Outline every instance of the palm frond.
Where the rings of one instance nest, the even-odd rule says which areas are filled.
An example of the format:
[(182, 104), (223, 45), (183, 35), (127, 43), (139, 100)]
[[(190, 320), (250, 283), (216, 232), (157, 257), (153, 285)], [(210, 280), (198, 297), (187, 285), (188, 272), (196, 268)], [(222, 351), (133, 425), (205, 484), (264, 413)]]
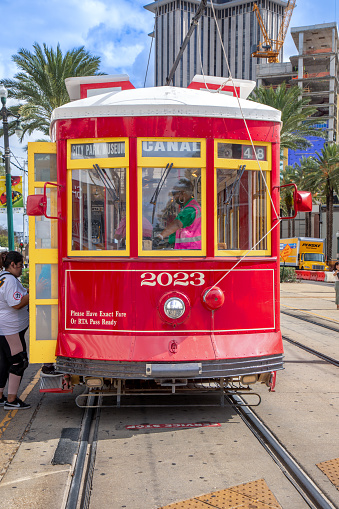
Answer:
[[(100, 58), (92, 55), (82, 46), (71, 50), (63, 54), (59, 43), (55, 49), (48, 47), (45, 43), (41, 46), (35, 41), (32, 52), (24, 48), (19, 49), (16, 55), (11, 58), (18, 68), (18, 72), (13, 79), (4, 79), (0, 81), (8, 90), (8, 96), (18, 101), (15, 111), (21, 115), (23, 134), (32, 134), (35, 130), (39, 130), (45, 135), (49, 136), (50, 117), (54, 109), (70, 101), (65, 84), (65, 79), (70, 77), (87, 76), (103, 74), (99, 72)], [(13, 123), (10, 127), (10, 135), (14, 130)]]

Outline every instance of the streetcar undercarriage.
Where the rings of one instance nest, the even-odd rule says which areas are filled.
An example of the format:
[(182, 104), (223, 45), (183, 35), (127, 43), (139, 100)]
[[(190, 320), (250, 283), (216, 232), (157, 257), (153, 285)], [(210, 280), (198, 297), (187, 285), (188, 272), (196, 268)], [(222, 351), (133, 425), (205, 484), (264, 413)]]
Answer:
[(135, 363), (103, 361), (96, 361), (85, 359), (58, 358), (55, 372), (50, 374), (42, 373), (40, 392), (71, 392), (76, 384), (86, 386), (87, 391), (76, 398), (78, 406), (88, 405), (89, 396), (111, 397), (115, 398), (115, 404), (103, 406), (121, 406), (121, 397), (130, 396), (146, 396), (207, 394), (215, 393), (221, 395), (220, 403), (224, 405), (224, 396), (238, 394), (250, 394), (258, 396), (260, 404), (260, 396), (253, 392), (252, 386), (257, 383), (266, 384), (272, 392), (275, 386), (276, 370), (282, 369), (282, 355), (276, 355), (263, 358), (239, 359), (193, 363)]

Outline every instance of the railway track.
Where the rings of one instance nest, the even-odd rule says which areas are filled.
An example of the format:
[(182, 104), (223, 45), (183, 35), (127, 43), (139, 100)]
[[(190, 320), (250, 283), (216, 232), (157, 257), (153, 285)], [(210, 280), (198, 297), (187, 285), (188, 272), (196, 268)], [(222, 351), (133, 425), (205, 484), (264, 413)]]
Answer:
[[(337, 327), (335, 322), (321, 318), (313, 318), (307, 316), (303, 313), (299, 313), (282, 310), (281, 313), (288, 316), (310, 323), (319, 327), (339, 333), (339, 323)], [(283, 334), (282, 339), (297, 347), (309, 353), (318, 357), (335, 366), (339, 367), (339, 360), (326, 355), (304, 344), (299, 342), (292, 339), (287, 335)]]
[[(303, 499), (308, 507), (312, 509), (333, 509), (337, 507), (322, 491), (302, 467), (282, 444), (257, 413), (248, 406), (246, 401), (243, 397), (235, 395), (225, 395), (225, 402), (234, 407), (240, 417), (291, 484)], [(101, 412), (100, 403), (100, 396), (89, 396), (88, 405), (84, 412), (81, 435), (77, 457), (73, 472), (65, 509), (88, 509), (90, 505), (92, 481), (96, 458), (98, 438), (98, 431)], [(333, 365), (339, 366), (339, 361), (294, 340), (283, 334), (284, 340)], [(315, 325), (337, 332), (339, 329), (335, 325), (294, 313), (282, 311), (282, 313), (297, 319), (306, 321)], [(95, 408), (96, 404), (100, 407)]]
[(339, 367), (339, 360), (333, 358), (328, 356), (305, 345), (292, 339), (285, 335), (282, 336), (283, 340), (287, 341), (297, 347), (306, 351), (311, 354), (316, 356), (329, 363), (338, 367)]
[(85, 509), (89, 508), (90, 500), (93, 474), (95, 463), (97, 447), (98, 431), (101, 410), (100, 407), (93, 407), (95, 404), (100, 403), (100, 397), (92, 396), (88, 398), (88, 407), (84, 409), (84, 414), (81, 427), (81, 434), (78, 452), (73, 472), (65, 509)]
[(254, 411), (245, 406), (241, 405), (242, 399), (237, 396), (233, 396), (229, 398), (231, 404), (237, 404), (236, 410), (242, 419), (271, 457), (289, 481), (302, 497), (308, 506), (313, 509), (336, 509), (337, 506), (333, 504), (296, 461), (288, 451), (279, 441), (265, 424)]
[[(336, 509), (336, 505), (328, 498), (272, 432), (258, 415), (246, 405), (246, 401), (242, 397), (235, 395), (226, 395), (225, 402), (234, 407), (237, 413), (281, 471), (308, 506), (312, 509)], [(96, 458), (98, 438), (98, 431), (101, 409), (91, 407), (85, 409), (79, 448), (65, 509), (88, 509), (90, 505), (92, 481)], [(93, 399), (89, 398), (89, 406), (98, 403), (93, 395)]]
[(282, 314), (296, 318), (300, 320), (305, 321), (314, 325), (318, 325), (319, 326), (335, 332), (339, 332), (339, 322), (336, 326), (336, 323), (331, 320), (320, 317), (314, 318), (309, 316), (305, 313), (298, 313), (294, 311), (285, 310), (281, 310), (281, 314)]

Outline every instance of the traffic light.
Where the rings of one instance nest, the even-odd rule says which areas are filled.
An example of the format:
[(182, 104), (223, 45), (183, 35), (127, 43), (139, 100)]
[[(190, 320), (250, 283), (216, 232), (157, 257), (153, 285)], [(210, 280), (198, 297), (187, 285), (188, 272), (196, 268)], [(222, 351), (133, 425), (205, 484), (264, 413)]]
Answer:
[(22, 255), (22, 251), (24, 247), (24, 246), (23, 242), (20, 242), (19, 245), (21, 253)]

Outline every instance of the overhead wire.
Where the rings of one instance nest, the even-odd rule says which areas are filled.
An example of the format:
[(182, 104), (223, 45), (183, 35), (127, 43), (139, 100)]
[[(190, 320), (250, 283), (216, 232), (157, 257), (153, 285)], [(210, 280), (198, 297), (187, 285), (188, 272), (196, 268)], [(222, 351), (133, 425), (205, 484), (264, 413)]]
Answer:
[(245, 252), (237, 262), (205, 293), (204, 298), (206, 298), (207, 294), (214, 288), (248, 256), (248, 254), (252, 252), (280, 223), (281, 219), (277, 213), (272, 197), (263, 172), (260, 163), (253, 141), (245, 116), (241, 104), (240, 100), (233, 78), (226, 53), (221, 35), (214, 8), (213, 0), (210, 0), (212, 10), (215, 23), (228, 70), (229, 76), (216, 92), (219, 93), (226, 84), (227, 82), (231, 81), (241, 114), (252, 148), (254, 154), (270, 200), (275, 216), (276, 223), (271, 228), (258, 242)]
[(228, 79), (219, 88), (217, 92), (221, 91), (221, 90), (226, 84), (230, 79), (237, 99), (238, 104), (248, 135), (250, 141), (252, 146), (253, 152), (255, 155), (258, 166), (263, 179), (270, 198), (271, 203), (277, 219), (279, 218), (268, 186), (258, 158), (257, 154), (250, 131), (243, 111), (238, 93), (232, 75), (228, 60), (222, 39), (214, 8), (213, 0), (210, 0), (214, 19), (224, 55), (229, 73)]

